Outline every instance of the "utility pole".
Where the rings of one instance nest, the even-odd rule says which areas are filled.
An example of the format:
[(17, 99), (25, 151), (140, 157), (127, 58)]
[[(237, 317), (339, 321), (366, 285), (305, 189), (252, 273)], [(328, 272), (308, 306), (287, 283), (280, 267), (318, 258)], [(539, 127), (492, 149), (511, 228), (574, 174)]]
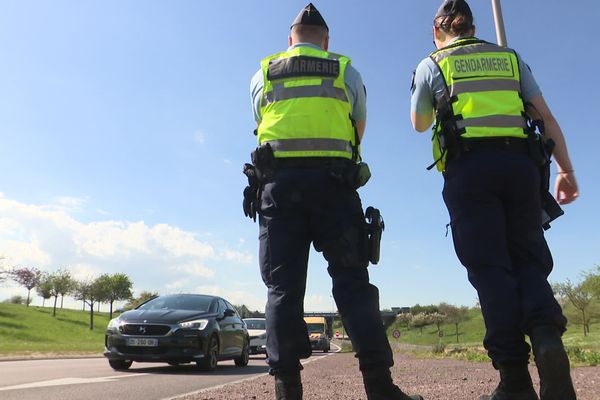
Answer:
[(504, 23), (501, 6), (500, 0), (492, 0), (492, 6), (495, 24), (496, 29), (496, 33), (498, 45), (502, 47), (506, 47), (507, 45), (506, 35)]

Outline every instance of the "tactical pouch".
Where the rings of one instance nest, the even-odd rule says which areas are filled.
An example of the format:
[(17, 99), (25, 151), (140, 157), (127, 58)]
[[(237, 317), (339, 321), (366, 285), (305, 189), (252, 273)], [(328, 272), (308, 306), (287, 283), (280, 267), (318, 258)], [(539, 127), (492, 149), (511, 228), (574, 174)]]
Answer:
[(343, 178), (346, 183), (353, 189), (357, 189), (365, 185), (371, 177), (371, 173), (368, 164), (363, 162), (349, 164), (345, 170), (343, 174)]
[(368, 247), (368, 257), (370, 262), (375, 265), (379, 262), (380, 256), (380, 244), (383, 231), (385, 228), (384, 222), (379, 210), (370, 206), (366, 209), (365, 213)]
[(542, 193), (542, 200), (541, 198), (542, 206), (542, 226), (544, 230), (550, 229), (550, 222), (563, 215), (564, 212), (554, 197), (550, 192), (546, 191)]
[(263, 183), (267, 181), (272, 179), (275, 175), (276, 169), (276, 162), (273, 150), (269, 143), (258, 146), (251, 154), (251, 159), (256, 171), (257, 178), (260, 183)]

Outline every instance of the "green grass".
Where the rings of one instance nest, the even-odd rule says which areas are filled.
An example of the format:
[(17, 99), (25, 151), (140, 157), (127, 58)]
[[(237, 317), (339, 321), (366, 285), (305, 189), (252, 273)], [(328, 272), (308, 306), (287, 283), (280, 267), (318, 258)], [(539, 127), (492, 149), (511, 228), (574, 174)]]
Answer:
[[(103, 350), (104, 332), (108, 322), (108, 315), (104, 313), (94, 313), (94, 331), (89, 330), (89, 311), (58, 309), (56, 317), (52, 318), (52, 307), (38, 307), (0, 303), (0, 356), (40, 353), (66, 354), (99, 353)], [(456, 344), (455, 325), (445, 324), (440, 327), (445, 334), (439, 338), (437, 328), (434, 324), (423, 328), (422, 332), (418, 329), (407, 329), (406, 326), (395, 323), (388, 330), (389, 340), (394, 348), (413, 346), (416, 353), (423, 357), (444, 357), (448, 356), (473, 361), (488, 361), (486, 354), (482, 347), (484, 332), (484, 325), (480, 311), (472, 308), (469, 320), (459, 325), (459, 343)], [(571, 323), (563, 338), (572, 362), (579, 365), (600, 365), (600, 324), (592, 324), (590, 334), (584, 338), (582, 327)], [(394, 330), (401, 331), (401, 336), (398, 340), (392, 336)], [(335, 321), (334, 330), (342, 331), (340, 321)], [(347, 343), (344, 351), (352, 350)]]
[(104, 313), (94, 313), (94, 331), (89, 330), (89, 310), (85, 312), (73, 310), (57, 309), (56, 317), (52, 317), (52, 308), (19, 305), (0, 303), (0, 355), (43, 353), (71, 354), (76, 353), (100, 353), (104, 346), (104, 332), (108, 322), (108, 315)]
[[(440, 329), (445, 335), (439, 337), (436, 325), (427, 326), (421, 330), (413, 328), (407, 329), (405, 325), (396, 323), (392, 324), (387, 331), (390, 342), (394, 348), (401, 348), (406, 349), (406, 345), (417, 346), (409, 350), (420, 357), (450, 357), (472, 361), (489, 361), (485, 351), (482, 346), (485, 328), (481, 312), (477, 309), (471, 309), (469, 313), (470, 319), (459, 325), (459, 343), (456, 343), (456, 329), (454, 325), (444, 324)], [(589, 335), (584, 337), (582, 325), (569, 324), (563, 339), (572, 363), (576, 365), (600, 365), (600, 324), (592, 325)], [(401, 334), (399, 340), (392, 336), (394, 330), (399, 330)]]

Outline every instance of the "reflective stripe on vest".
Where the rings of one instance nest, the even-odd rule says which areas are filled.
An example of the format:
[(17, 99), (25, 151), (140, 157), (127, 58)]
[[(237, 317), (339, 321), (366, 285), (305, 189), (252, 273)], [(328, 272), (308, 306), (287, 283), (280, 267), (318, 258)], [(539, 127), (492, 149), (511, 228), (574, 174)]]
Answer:
[(290, 152), (307, 150), (316, 151), (352, 152), (352, 148), (350, 142), (336, 139), (318, 139), (314, 138), (312, 139), (286, 139), (269, 141), (269, 142), (274, 152)]
[(324, 80), (320, 85), (293, 87), (285, 87), (283, 83), (280, 83), (273, 85), (273, 91), (266, 93), (263, 97), (263, 106), (274, 102), (292, 99), (294, 98), (317, 97), (338, 99), (339, 100), (348, 102), (348, 98), (345, 90), (344, 89), (333, 87), (333, 80)]
[(259, 144), (269, 143), (274, 151), (275, 157), (333, 157), (352, 158), (355, 141), (354, 128), (350, 119), (351, 109), (344, 80), (346, 66), (351, 62), (349, 58), (306, 46), (298, 46), (287, 51), (265, 58), (261, 63), (264, 81), (263, 94), (261, 101), (261, 120), (257, 132)]
[[(525, 109), (521, 97), (520, 74), (518, 60), (513, 50), (475, 39), (471, 38), (456, 41), (449, 46), (431, 54), (430, 58), (436, 63), (445, 81), (447, 94), (451, 101), (451, 105), (457, 128), (463, 138), (506, 137), (527, 138), (524, 130), (526, 123), (524, 116)], [(434, 126), (434, 160), (440, 160), (436, 165), (441, 172), (445, 166), (445, 158), (438, 139), (438, 133), (441, 129), (440, 120)]]

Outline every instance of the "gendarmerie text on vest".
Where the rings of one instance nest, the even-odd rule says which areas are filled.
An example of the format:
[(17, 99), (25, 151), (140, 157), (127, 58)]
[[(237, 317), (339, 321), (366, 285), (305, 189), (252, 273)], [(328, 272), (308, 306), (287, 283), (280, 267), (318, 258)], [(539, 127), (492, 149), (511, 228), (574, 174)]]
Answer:
[(338, 77), (340, 72), (340, 65), (338, 60), (334, 60), (307, 56), (294, 56), (296, 57), (285, 58), (272, 60), (269, 65), (267, 78), (271, 80), (281, 79), (293, 77), (308, 76), (315, 76), (333, 78)]
[(483, 58), (468, 58), (470, 59), (461, 58), (453, 60), (453, 66), (456, 72), (462, 73), (493, 72), (504, 72), (513, 73), (512, 63), (509, 58), (501, 57), (487, 57)]

